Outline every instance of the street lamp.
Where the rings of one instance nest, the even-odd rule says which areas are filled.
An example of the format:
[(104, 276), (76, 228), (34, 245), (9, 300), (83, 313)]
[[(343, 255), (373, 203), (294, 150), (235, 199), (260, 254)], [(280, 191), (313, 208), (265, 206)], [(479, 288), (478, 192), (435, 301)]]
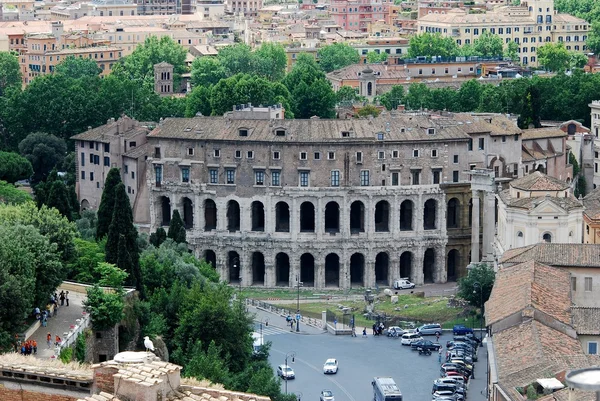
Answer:
[[(286, 353), (285, 358), (285, 367), (288, 367), (288, 358), (290, 358), (292, 363), (296, 362), (295, 361), (296, 352), (295, 351), (291, 351), (291, 352)], [(287, 385), (288, 380), (286, 377), (285, 382), (285, 392), (286, 396), (288, 394), (288, 390)]]
[[(484, 310), (483, 299), (483, 290), (481, 284), (478, 282), (474, 282), (473, 285), (474, 288), (479, 288), (480, 298), (480, 346), (483, 346), (482, 342), (483, 338), (482, 329), (482, 323)], [(474, 289), (473, 294), (475, 294), (478, 292)]]
[(299, 328), (300, 318), (299, 320), (300, 315), (299, 304), (300, 292), (300, 288), (303, 284), (304, 283), (300, 281), (299, 275), (296, 276), (297, 284), (297, 301), (296, 326), (296, 332), (299, 332)]
[(269, 318), (265, 318), (261, 320), (260, 325), (260, 331), (261, 339), (263, 336), (263, 323), (268, 327), (269, 322)]

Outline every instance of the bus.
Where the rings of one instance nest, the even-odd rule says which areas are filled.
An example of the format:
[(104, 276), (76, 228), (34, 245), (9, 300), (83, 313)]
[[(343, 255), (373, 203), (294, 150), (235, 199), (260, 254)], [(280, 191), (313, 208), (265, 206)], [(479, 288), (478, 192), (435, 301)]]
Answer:
[(402, 401), (402, 394), (400, 390), (394, 381), (391, 377), (375, 377), (372, 382), (373, 389), (374, 393), (373, 401)]

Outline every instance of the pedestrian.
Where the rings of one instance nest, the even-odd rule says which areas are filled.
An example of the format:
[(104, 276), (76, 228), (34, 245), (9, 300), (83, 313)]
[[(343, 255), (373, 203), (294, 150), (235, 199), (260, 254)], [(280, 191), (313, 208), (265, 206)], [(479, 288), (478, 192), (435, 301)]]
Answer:
[(354, 326), (353, 325), (351, 333), (352, 337), (356, 337), (356, 331)]
[(66, 291), (65, 297), (66, 303), (67, 308), (69, 305), (69, 291)]
[(37, 354), (37, 343), (34, 339), (32, 342), (33, 353), (34, 355)]
[(55, 301), (54, 306), (53, 316), (56, 317), (58, 312), (59, 307), (58, 302)]
[(337, 318), (334, 318), (334, 329), (337, 329)]
[(436, 341), (439, 342), (440, 334), (438, 333), (436, 333)]
[(442, 348), (440, 347), (438, 351), (439, 358), (438, 359), (439, 363), (441, 363), (442, 359)]
[(367, 334), (366, 327), (365, 326), (362, 333), (362, 337), (364, 338), (367, 338)]
[(43, 313), (41, 322), (43, 327), (46, 327), (47, 325), (47, 313), (45, 310), (44, 313)]
[(59, 346), (61, 342), (61, 338), (57, 335), (55, 337), (55, 345), (58, 346)]
[(293, 321), (292, 319), (290, 324), (291, 328), (291, 331), (293, 331), (294, 327), (295, 318)]
[(47, 335), (47, 341), (48, 349), (51, 349), (52, 345), (52, 337), (50, 332), (48, 332)]
[(471, 372), (471, 378), (474, 379), (475, 379), (474, 372), (474, 367), (473, 365)]
[(61, 291), (59, 295), (60, 303), (61, 301), (61, 306), (64, 306), (65, 300), (65, 295), (64, 291)]

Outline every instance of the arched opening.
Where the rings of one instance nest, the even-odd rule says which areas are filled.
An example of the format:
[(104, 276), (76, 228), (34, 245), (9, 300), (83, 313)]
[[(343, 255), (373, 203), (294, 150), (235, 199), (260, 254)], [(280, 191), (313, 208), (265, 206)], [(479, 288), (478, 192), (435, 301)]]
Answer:
[(90, 207), (89, 201), (87, 199), (83, 199), (82, 201), (81, 199), (80, 205), (81, 211), (88, 210)]
[(356, 253), (351, 256), (350, 263), (350, 285), (356, 284), (357, 285), (364, 286), (364, 273), (365, 261), (364, 256), (360, 253)]
[(252, 231), (264, 231), (265, 224), (265, 220), (264, 207), (263, 203), (259, 201), (254, 201), (251, 205), (251, 211)]
[(167, 226), (170, 224), (171, 218), (171, 207), (170, 200), (167, 196), (163, 196), (160, 198), (161, 204), (161, 210), (162, 216), (161, 225), (163, 226)]
[(215, 230), (217, 226), (217, 208), (215, 203), (212, 199), (208, 199), (204, 202), (205, 216), (205, 231)]
[(536, 171), (540, 172), (544, 174), (545, 174), (546, 170), (545, 172), (545, 167), (541, 164), (537, 166)]
[(372, 82), (368, 82), (367, 85), (367, 96), (372, 96), (373, 87)]
[(289, 281), (290, 267), (289, 258), (286, 253), (280, 253), (276, 255), (276, 266), (275, 270), (276, 278), (276, 286), (289, 286)]
[(550, 233), (546, 232), (547, 233), (544, 233), (542, 237), (543, 241), (547, 243), (551, 243), (552, 241), (552, 235)]
[(472, 225), (472, 221), (473, 205), (473, 201), (472, 197), (469, 201), (468, 214), (468, 224), (470, 228)]
[(204, 253), (204, 258), (205, 262), (211, 264), (213, 268), (216, 268), (216, 255), (214, 251), (210, 250), (206, 250)]
[(424, 209), (424, 230), (432, 230), (436, 229), (436, 207), (437, 201), (430, 199), (425, 202)]
[(183, 219), (184, 225), (186, 229), (190, 229), (193, 228), (193, 206), (192, 202), (189, 198), (185, 197), (184, 197), (182, 202), (183, 206)]
[(376, 256), (375, 265), (375, 280), (377, 284), (384, 285), (388, 286), (389, 282), (388, 280), (389, 264), (389, 258), (387, 253), (381, 252)]
[(252, 255), (252, 285), (264, 285), (265, 281), (265, 270), (264, 255), (260, 252), (254, 252)]
[(325, 231), (331, 233), (336, 233), (340, 231), (339, 216), (339, 206), (337, 202), (327, 202), (325, 209)]
[(433, 248), (428, 248), (425, 252), (423, 262), (423, 267), (424, 283), (432, 283), (434, 279), (435, 256), (435, 252)]
[(459, 226), (460, 201), (457, 198), (453, 198), (448, 201), (447, 210), (447, 228), (458, 228)]
[(408, 251), (401, 253), (400, 260), (400, 278), (409, 278), (409, 280), (412, 276), (412, 253)]
[(228, 251), (228, 259), (229, 281), (231, 283), (241, 283), (241, 270), (239, 254), (234, 251)]
[(315, 210), (314, 205), (310, 202), (302, 202), (300, 209), (300, 232), (315, 232)]
[(276, 232), (289, 232), (290, 228), (290, 216), (289, 205), (285, 202), (278, 202), (275, 209), (276, 219)]
[(240, 231), (240, 207), (238, 202), (234, 200), (229, 200), (227, 208), (227, 227), (229, 232), (235, 232)]
[(356, 201), (351, 204), (350, 213), (350, 228), (351, 234), (356, 234), (365, 231), (364, 226), (364, 204), (360, 201)]
[(460, 254), (458, 250), (453, 249), (448, 253), (447, 260), (447, 281), (456, 281), (460, 262)]
[(413, 229), (413, 202), (410, 200), (406, 200), (401, 203), (400, 210), (400, 231), (409, 231)]
[(567, 130), (568, 135), (574, 135), (576, 131), (576, 125), (573, 123), (569, 123), (567, 129), (568, 127), (568, 132)]
[(332, 287), (339, 287), (339, 255), (332, 253), (327, 255), (325, 259), (325, 285)]
[(306, 253), (301, 256), (300, 261), (300, 279), (305, 287), (314, 287), (315, 275), (315, 269), (314, 258), (311, 253)]
[(375, 232), (389, 232), (389, 203), (386, 201), (379, 201), (375, 207)]

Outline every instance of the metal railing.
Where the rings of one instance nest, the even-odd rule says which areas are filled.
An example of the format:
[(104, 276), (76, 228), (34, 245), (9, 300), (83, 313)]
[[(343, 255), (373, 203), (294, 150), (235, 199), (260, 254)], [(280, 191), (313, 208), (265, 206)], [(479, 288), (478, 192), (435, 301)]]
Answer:
[(55, 356), (58, 357), (63, 349), (72, 346), (76, 342), (78, 335), (83, 333), (83, 331), (91, 325), (91, 316), (83, 312), (82, 318), (76, 320), (75, 324), (70, 326), (70, 329), (68, 333), (63, 333), (64, 338), (62, 340), (59, 344), (55, 346)]

